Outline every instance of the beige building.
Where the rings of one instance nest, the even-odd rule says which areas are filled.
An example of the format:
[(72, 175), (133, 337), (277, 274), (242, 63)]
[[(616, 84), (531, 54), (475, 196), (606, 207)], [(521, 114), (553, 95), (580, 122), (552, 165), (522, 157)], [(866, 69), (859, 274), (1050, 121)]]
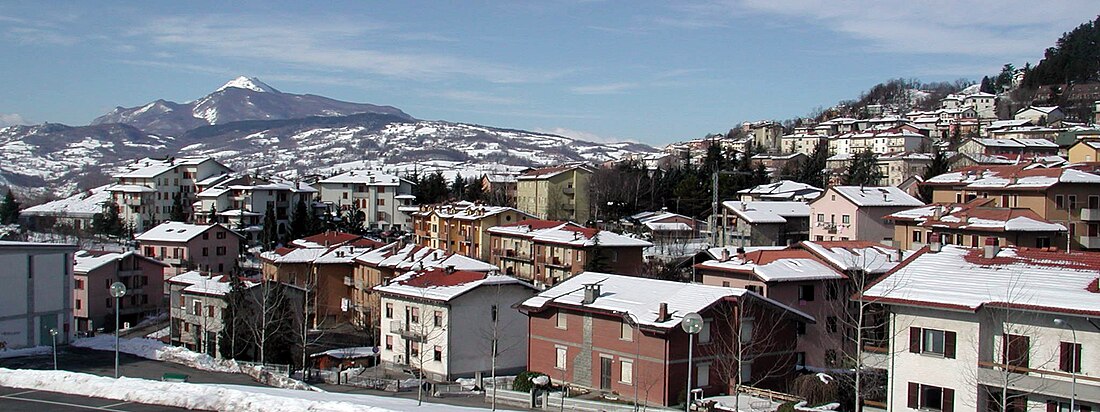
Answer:
[(107, 188), (111, 195), (110, 199), (119, 209), (119, 216), (136, 232), (142, 232), (159, 223), (170, 219), (174, 207), (181, 207), (183, 213), (189, 217), (192, 210), (199, 182), (230, 173), (233, 171), (211, 157), (168, 158), (164, 159), (145, 158), (127, 166), (123, 172), (113, 176), (115, 183)]
[(456, 202), (451, 204), (437, 205), (422, 205), (419, 211), (412, 214), (415, 243), (421, 246), (439, 249), (448, 253), (456, 253), (487, 262), (490, 256), (488, 229), (497, 226), (510, 224), (522, 221), (532, 217), (527, 213), (510, 207), (477, 205), (469, 202)]
[(1093, 162), (1100, 161), (1100, 140), (1079, 140), (1068, 149), (1068, 160), (1070, 163)]
[(590, 220), (589, 181), (594, 171), (586, 165), (569, 165), (532, 170), (517, 177), (517, 209), (541, 219), (574, 221), (582, 224)]
[(1066, 244), (1065, 226), (1047, 221), (1028, 208), (1001, 208), (987, 206), (995, 200), (991, 198), (979, 198), (963, 204), (934, 204), (894, 213), (884, 218), (894, 223), (894, 240), (901, 249), (916, 250), (933, 243), (979, 247), (989, 244), (1024, 247), (1047, 248), (1060, 246), (1063, 250)]

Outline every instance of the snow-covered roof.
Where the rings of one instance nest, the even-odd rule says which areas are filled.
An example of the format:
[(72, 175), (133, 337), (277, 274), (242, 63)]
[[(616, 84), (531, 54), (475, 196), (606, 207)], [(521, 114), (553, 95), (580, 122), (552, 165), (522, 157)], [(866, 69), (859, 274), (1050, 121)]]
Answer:
[(939, 175), (927, 180), (925, 184), (938, 185), (961, 185), (968, 188), (983, 189), (991, 189), (1044, 190), (1058, 183), (1088, 183), (1093, 184), (1100, 183), (1100, 175), (1067, 167), (1045, 167), (1040, 164), (1019, 164), (999, 166), (995, 165), (966, 167), (955, 171)]
[(348, 347), (344, 348), (338, 348), (316, 353), (310, 355), (310, 357), (319, 357), (326, 356), (339, 359), (353, 359), (378, 356), (379, 354), (377, 347)]
[(894, 213), (884, 218), (892, 220), (916, 222), (918, 226), (932, 228), (946, 228), (964, 230), (1007, 232), (1059, 232), (1067, 230), (1065, 226), (1046, 220), (1030, 209), (1024, 208), (1000, 208), (983, 206), (993, 200), (986, 198), (962, 204), (935, 204)]
[(834, 267), (842, 271), (849, 271), (858, 270), (873, 274), (884, 273), (894, 268), (902, 261), (912, 255), (913, 251), (905, 251), (868, 241), (802, 241), (799, 246), (809, 251)]
[(987, 130), (995, 130), (999, 129), (1017, 127), (1030, 125), (1032, 124), (1030, 119), (1010, 119), (1008, 120), (998, 120), (991, 123), (987, 128)]
[(784, 201), (726, 201), (721, 203), (727, 210), (748, 222), (753, 224), (778, 223), (783, 223), (787, 222), (787, 218), (808, 218), (810, 215), (810, 208), (808, 204), (804, 202)]
[(110, 200), (111, 195), (107, 188), (111, 185), (105, 185), (61, 199), (30, 207), (19, 212), (24, 215), (47, 216), (60, 216), (90, 218), (96, 214), (102, 212), (104, 204)]
[(437, 249), (411, 244), (402, 245), (396, 242), (357, 255), (354, 261), (372, 266), (403, 270), (408, 270), (430, 268), (444, 268), (450, 266), (457, 270), (466, 271), (488, 272), (500, 270), (497, 266), (475, 259), (461, 255), (447, 252)]
[(940, 251), (935, 253), (924, 251), (889, 274), (865, 291), (866, 298), (889, 304), (910, 305), (958, 310), (975, 311), (986, 305), (1017, 308), (1023, 310), (1078, 314), (1093, 316), (1100, 315), (1100, 301), (1097, 286), (1097, 279), (1100, 272), (1100, 257), (1088, 252), (1055, 252), (1023, 248), (1003, 248), (991, 259), (985, 259), (983, 248), (969, 248), (945, 244)]
[(859, 207), (913, 207), (925, 204), (899, 188), (891, 186), (873, 187), (851, 186), (833, 186), (829, 190), (833, 191), (847, 199)]
[(1056, 110), (1060, 110), (1060, 106), (1028, 106), (1016, 112), (1017, 116), (1018, 115), (1025, 112), (1030, 110), (1034, 110), (1044, 114), (1048, 114)]
[(160, 159), (144, 158), (124, 167), (124, 171), (112, 177), (117, 178), (153, 178), (171, 170), (179, 166), (191, 166), (198, 165), (207, 161), (216, 161), (211, 157), (181, 157), (177, 158)]
[[(220, 224), (205, 225), (191, 224), (180, 222), (168, 221), (158, 225), (135, 237), (138, 241), (186, 242), (198, 236), (204, 232), (220, 225)], [(227, 229), (228, 232), (232, 233), (236, 236), (240, 236), (231, 231)]]
[(800, 200), (810, 200), (819, 196), (823, 189), (810, 185), (798, 182), (787, 180), (782, 180), (777, 182), (760, 185), (738, 191), (737, 194), (747, 194), (769, 199)]
[(518, 176), (516, 180), (528, 180), (547, 179), (563, 173), (576, 170), (591, 173), (591, 169), (587, 166), (583, 165), (567, 165), (561, 166), (534, 169), (526, 172)]
[(145, 186), (138, 185), (120, 184), (116, 184), (106, 187), (109, 192), (139, 193), (152, 193), (157, 191), (152, 188)]
[(353, 170), (318, 181), (319, 184), (361, 184), (375, 186), (399, 186), (402, 179), (395, 175), (389, 174), (374, 170)]
[[(204, 275), (197, 271), (189, 271), (169, 278), (166, 282), (185, 285), (188, 285), (182, 289), (183, 292), (218, 296), (224, 296), (230, 292), (231, 286), (228, 275)], [(242, 284), (247, 289), (255, 286), (259, 283), (243, 279)]]
[(988, 147), (1019, 148), (1046, 148), (1057, 149), (1058, 145), (1050, 140), (1031, 138), (975, 138), (973, 140), (982, 145)]
[(534, 286), (519, 279), (494, 272), (487, 273), (483, 272), (455, 270), (451, 271), (441, 268), (434, 268), (418, 271), (411, 271), (395, 278), (385, 285), (376, 286), (374, 290), (383, 293), (413, 298), (428, 299), (447, 302), (479, 287), (486, 286), (509, 285), (513, 284), (525, 286), (533, 290)]
[[(764, 300), (797, 316), (814, 321), (811, 316), (741, 288), (734, 288), (668, 281), (594, 272), (582, 272), (523, 302), (521, 308), (534, 311), (553, 305), (631, 315), (632, 319), (640, 325), (667, 330), (677, 328), (686, 314), (700, 312), (721, 301), (746, 297)], [(590, 304), (583, 303), (585, 295), (585, 285), (598, 284), (600, 289), (599, 296)], [(657, 318), (661, 302), (667, 304), (669, 319), (662, 321)]]
[(776, 282), (843, 279), (844, 275), (836, 269), (826, 264), (810, 252), (804, 249), (786, 248), (782, 249), (747, 251), (741, 255), (731, 254), (727, 260), (720, 259), (710, 260), (695, 265), (696, 268), (703, 269), (751, 274), (765, 282)]
[(605, 230), (601, 230), (583, 227), (571, 222), (549, 221), (531, 219), (511, 224), (493, 227), (488, 230), (490, 234), (524, 237), (536, 243), (549, 243), (565, 245), (576, 247), (590, 247), (598, 245), (602, 247), (649, 247), (653, 244), (644, 240), (619, 234)]
[(448, 219), (471, 220), (471, 221), (483, 219), (483, 218), (511, 211), (515, 212), (523, 216), (531, 216), (526, 213), (514, 208), (505, 206), (499, 206), (479, 205), (465, 201), (461, 201), (440, 205), (429, 205), (423, 206), (415, 214), (419, 216), (429, 216), (434, 213), (441, 218)]
[(117, 262), (133, 256), (153, 263), (158, 265), (165, 266), (165, 264), (153, 259), (139, 254), (134, 251), (119, 252), (79, 250), (74, 255), (74, 264), (73, 269), (74, 273), (85, 274), (107, 264)]
[(642, 224), (651, 231), (693, 231), (692, 227), (686, 223), (680, 222), (663, 223), (659, 222), (647, 222)]

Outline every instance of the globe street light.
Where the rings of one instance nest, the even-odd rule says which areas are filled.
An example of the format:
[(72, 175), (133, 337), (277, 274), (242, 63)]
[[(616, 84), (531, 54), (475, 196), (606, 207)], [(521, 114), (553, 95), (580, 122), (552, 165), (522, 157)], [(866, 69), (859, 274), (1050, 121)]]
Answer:
[(682, 328), (689, 336), (687, 379), (687, 390), (685, 394), (685, 411), (690, 411), (691, 402), (692, 380), (692, 363), (694, 339), (694, 335), (700, 332), (703, 327), (703, 319), (698, 313), (692, 312), (684, 316), (680, 324)]
[(54, 328), (50, 328), (49, 332), (52, 338), (53, 356), (53, 369), (56, 370), (58, 369), (57, 358), (57, 339), (58, 331)]
[(1077, 357), (1078, 349), (1077, 351), (1078, 343), (1075, 328), (1068, 322), (1060, 318), (1057, 318), (1053, 321), (1055, 325), (1063, 327), (1068, 327), (1071, 331), (1073, 339), (1073, 346), (1071, 349), (1071, 361), (1069, 367), (1071, 374), (1071, 388), (1070, 405), (1069, 409), (1071, 412), (1075, 410), (1076, 384), (1077, 379), (1076, 376), (1078, 362)]
[(120, 309), (120, 300), (126, 293), (126, 285), (120, 282), (113, 282), (110, 287), (110, 293), (115, 299), (115, 333), (116, 337), (115, 341), (115, 378), (119, 378), (119, 350), (120, 322), (119, 317)]

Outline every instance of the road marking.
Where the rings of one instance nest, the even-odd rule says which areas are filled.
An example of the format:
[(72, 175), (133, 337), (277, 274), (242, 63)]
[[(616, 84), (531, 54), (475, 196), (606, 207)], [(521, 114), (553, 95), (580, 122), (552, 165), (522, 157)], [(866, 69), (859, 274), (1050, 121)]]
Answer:
[(125, 402), (120, 402), (108, 405), (103, 406), (100, 408), (112, 408), (118, 406), (129, 404), (132, 402), (123, 401)]
[[(22, 401), (32, 402), (71, 407), (90, 410), (109, 411), (120, 411), (116, 409), (110, 409), (107, 407), (97, 407), (93, 406), (46, 400), (27, 398), (15, 397), (14, 395), (24, 394), (31, 392), (36, 392), (38, 391), (31, 391), (21, 392), (19, 393), (0, 396), (0, 398)], [(111, 407), (116, 405), (107, 405)]]
[(34, 390), (26, 390), (26, 391), (9, 394), (1, 396), (0, 397), (12, 397), (29, 393), (33, 393), (38, 391)]

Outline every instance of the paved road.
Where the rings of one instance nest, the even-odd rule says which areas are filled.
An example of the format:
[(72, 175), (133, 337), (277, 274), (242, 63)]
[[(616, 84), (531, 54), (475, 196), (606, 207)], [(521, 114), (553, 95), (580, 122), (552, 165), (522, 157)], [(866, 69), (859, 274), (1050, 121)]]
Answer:
[[(160, 380), (164, 373), (176, 373), (189, 375), (188, 381), (196, 383), (214, 383), (259, 386), (265, 386), (254, 381), (246, 374), (209, 372), (193, 369), (175, 363), (156, 361), (125, 354), (120, 354), (120, 375), (130, 377)], [(58, 363), (60, 369), (104, 376), (114, 376), (114, 353), (110, 351), (102, 351), (71, 347), (59, 348)], [(0, 359), (0, 367), (15, 369), (34, 369), (45, 370), (53, 368), (51, 355), (5, 359)]]
[(7, 412), (38, 412), (49, 411), (53, 412), (100, 411), (186, 411), (187, 409), (176, 408), (164, 406), (139, 404), (114, 400), (57, 393), (4, 387), (0, 386), (0, 410)]

